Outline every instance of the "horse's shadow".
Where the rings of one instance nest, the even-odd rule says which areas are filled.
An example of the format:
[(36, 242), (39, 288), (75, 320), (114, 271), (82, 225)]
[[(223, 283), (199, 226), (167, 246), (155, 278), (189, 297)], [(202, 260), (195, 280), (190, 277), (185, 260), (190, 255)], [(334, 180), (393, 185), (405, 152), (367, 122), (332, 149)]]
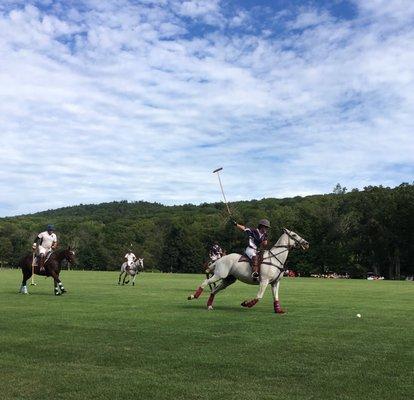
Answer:
[(9, 291), (8, 294), (15, 294), (20, 295), (23, 297), (40, 296), (44, 296), (51, 297), (49, 296), (56, 297), (62, 297), (60, 296), (54, 296), (53, 291), (49, 292), (51, 293), (43, 292), (29, 292), (27, 295), (19, 292), (13, 291)]
[[(233, 312), (231, 313), (237, 312), (241, 313), (242, 312), (247, 312), (247, 310), (240, 306), (238, 308), (237, 305), (232, 306), (230, 305), (218, 305), (220, 306), (215, 306), (213, 310), (209, 312), (215, 313), (213, 312), (216, 311)], [(183, 309), (189, 310), (190, 309), (198, 310), (202, 309), (203, 310), (208, 311), (205, 304), (201, 303), (196, 305), (192, 304), (181, 304), (177, 306), (178, 308)]]

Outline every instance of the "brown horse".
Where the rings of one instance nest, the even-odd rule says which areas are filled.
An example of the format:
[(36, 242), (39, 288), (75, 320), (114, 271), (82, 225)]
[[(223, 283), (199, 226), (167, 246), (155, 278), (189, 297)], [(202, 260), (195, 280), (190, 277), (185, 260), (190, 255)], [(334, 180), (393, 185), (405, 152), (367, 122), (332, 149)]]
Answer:
[(54, 295), (60, 295), (66, 292), (64, 287), (59, 278), (59, 274), (61, 269), (61, 265), (64, 260), (66, 260), (71, 263), (75, 263), (75, 252), (69, 247), (66, 249), (57, 251), (52, 253), (45, 263), (44, 267), (46, 268), (41, 272), (38, 265), (32, 267), (33, 255), (30, 254), (22, 258), (19, 263), (19, 267), (21, 268), (23, 276), (22, 283), (20, 289), (20, 293), (28, 294), (26, 283), (27, 281), (32, 275), (32, 268), (34, 270), (34, 274), (47, 277), (51, 276), (54, 280)]

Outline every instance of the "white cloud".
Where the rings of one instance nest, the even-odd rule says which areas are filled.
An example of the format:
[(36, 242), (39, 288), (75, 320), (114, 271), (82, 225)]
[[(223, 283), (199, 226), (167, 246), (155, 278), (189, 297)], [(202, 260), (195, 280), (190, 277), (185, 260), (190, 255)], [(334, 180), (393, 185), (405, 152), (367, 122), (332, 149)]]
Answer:
[[(236, 29), (247, 21), (261, 30), (261, 22), (246, 10), (229, 10), (219, 1), (180, 2), (175, 0), (130, 2), (123, 0), (115, 2), (87, 1), (81, 9), (56, 1), (48, 8), (9, 2), (0, 15), (0, 140), (0, 180), (2, 188), (0, 215), (14, 214), (72, 204), (125, 199), (176, 203), (216, 201), (221, 198), (211, 169), (221, 165), (225, 166), (224, 179), (230, 200), (327, 192), (338, 182), (350, 187), (378, 184), (394, 185), (412, 179), (414, 160), (413, 120), (414, 94), (414, 29), (398, 1), (384, 3), (387, 13), (378, 11), (375, 2), (358, 2), (358, 16), (352, 20), (334, 19), (326, 11), (307, 8), (278, 15), (278, 24), (286, 23), (284, 34), (271, 34), (266, 23), (266, 35)], [(209, 28), (204, 31), (192, 26), (193, 20)], [(226, 32), (226, 25), (232, 28), (232, 34)]]

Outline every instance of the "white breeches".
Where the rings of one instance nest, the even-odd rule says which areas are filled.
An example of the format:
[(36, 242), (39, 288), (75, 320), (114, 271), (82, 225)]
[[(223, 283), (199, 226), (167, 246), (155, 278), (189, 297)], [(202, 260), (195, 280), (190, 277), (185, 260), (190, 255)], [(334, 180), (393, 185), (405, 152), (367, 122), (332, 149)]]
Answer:
[(251, 259), (255, 256), (257, 255), (257, 250), (250, 247), (247, 247), (245, 251), (245, 254)]
[(42, 255), (46, 256), (51, 250), (50, 248), (46, 248), (40, 245), (38, 247), (38, 255)]

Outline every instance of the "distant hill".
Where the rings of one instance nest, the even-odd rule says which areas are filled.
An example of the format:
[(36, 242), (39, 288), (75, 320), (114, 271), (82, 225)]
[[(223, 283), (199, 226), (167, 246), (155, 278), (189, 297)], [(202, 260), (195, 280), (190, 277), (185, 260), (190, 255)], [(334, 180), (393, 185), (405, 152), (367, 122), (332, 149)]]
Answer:
[[(36, 234), (44, 229), (47, 223), (55, 224), (61, 246), (75, 245), (78, 253), (77, 268), (108, 270), (117, 269), (130, 245), (135, 253), (144, 258), (146, 268), (155, 268), (162, 271), (199, 272), (213, 241), (217, 239), (228, 252), (242, 252), (245, 246), (245, 237), (233, 227), (222, 203), (194, 205), (166, 206), (157, 203), (121, 201), (91, 205), (82, 205), (51, 210), (28, 215), (0, 219), (0, 263), (4, 266), (14, 266), (22, 255), (29, 251)], [(247, 225), (255, 225), (259, 219), (266, 217), (272, 222), (271, 242), (275, 242), (281, 233), (282, 226), (294, 230), (310, 242), (312, 248), (306, 253), (295, 251), (289, 257), (289, 266), (304, 275), (329, 271), (361, 276), (370, 271), (392, 278), (413, 274), (414, 244), (414, 185), (403, 184), (395, 188), (367, 187), (360, 191), (354, 189), (350, 192), (338, 185), (332, 194), (280, 199), (265, 199), (230, 203), (236, 220)]]

